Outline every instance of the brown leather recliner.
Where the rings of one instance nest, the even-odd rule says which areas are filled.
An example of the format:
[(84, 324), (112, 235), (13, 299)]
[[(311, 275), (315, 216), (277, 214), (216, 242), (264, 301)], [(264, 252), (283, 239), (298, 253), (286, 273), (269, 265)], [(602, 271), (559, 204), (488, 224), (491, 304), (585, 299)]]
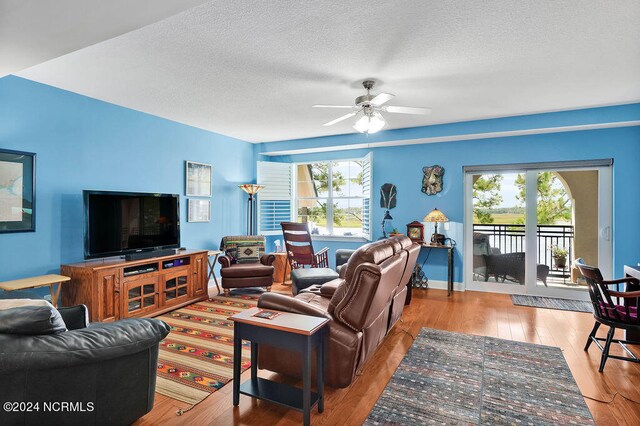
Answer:
[[(320, 286), (314, 286), (293, 297), (271, 293), (262, 295), (258, 303), (258, 307), (329, 318), (328, 343), (325, 347), (325, 381), (327, 385), (340, 388), (349, 386), (366, 363), (401, 316), (407, 292), (406, 286), (409, 280), (419, 253), (419, 246), (403, 235), (364, 245), (355, 252), (341, 271), (341, 277)], [(294, 377), (301, 378), (302, 362), (299, 354), (261, 344), (259, 351), (259, 367)]]

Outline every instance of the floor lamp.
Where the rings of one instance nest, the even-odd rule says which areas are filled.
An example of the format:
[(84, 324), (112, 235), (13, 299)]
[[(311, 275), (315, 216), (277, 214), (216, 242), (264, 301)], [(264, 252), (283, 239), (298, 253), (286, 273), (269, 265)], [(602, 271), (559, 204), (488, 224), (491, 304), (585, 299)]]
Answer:
[(247, 235), (254, 235), (254, 223), (253, 214), (254, 208), (253, 204), (254, 199), (254, 195), (264, 188), (264, 186), (255, 184), (243, 184), (238, 186), (249, 195), (247, 206)]

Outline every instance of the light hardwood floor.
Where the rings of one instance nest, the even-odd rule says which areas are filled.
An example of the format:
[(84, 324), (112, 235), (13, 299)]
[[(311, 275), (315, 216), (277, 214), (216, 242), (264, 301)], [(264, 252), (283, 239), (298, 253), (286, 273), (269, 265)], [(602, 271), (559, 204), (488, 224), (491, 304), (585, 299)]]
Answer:
[[(601, 353), (593, 344), (588, 353), (582, 349), (593, 324), (592, 314), (513, 306), (508, 295), (467, 291), (447, 297), (445, 290), (415, 290), (413, 301), (404, 311), (402, 321), (391, 332), (357, 380), (347, 389), (326, 389), (325, 413), (319, 414), (314, 409), (311, 420), (313, 425), (361, 425), (374, 405), (420, 329), (426, 327), (560, 347), (583, 395), (606, 401), (614, 400), (608, 404), (585, 399), (597, 425), (640, 425), (640, 405), (626, 400), (620, 394), (640, 402), (640, 365), (610, 359), (603, 374), (597, 372)], [(242, 396), (238, 407), (233, 407), (231, 395), (232, 387), (230, 383), (188, 412), (176, 417), (175, 411), (188, 405), (157, 394), (154, 409), (135, 424), (142, 425), (176, 424), (187, 425), (294, 425), (302, 423), (302, 415), (298, 412)], [(291, 382), (286, 379), (265, 371), (260, 371), (260, 376)], [(605, 336), (607, 327), (602, 327), (598, 335)], [(248, 378), (248, 371), (243, 374), (243, 381)], [(290, 290), (282, 287), (273, 290)]]

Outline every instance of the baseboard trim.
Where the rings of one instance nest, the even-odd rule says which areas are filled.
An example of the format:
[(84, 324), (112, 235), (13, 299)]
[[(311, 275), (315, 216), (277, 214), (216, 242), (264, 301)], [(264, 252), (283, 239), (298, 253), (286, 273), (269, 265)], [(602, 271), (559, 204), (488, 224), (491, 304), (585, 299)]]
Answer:
[[(447, 290), (448, 288), (448, 283), (447, 281), (435, 280), (429, 280), (429, 283), (428, 288)], [(453, 289), (455, 291), (465, 291), (465, 287), (463, 283), (459, 282), (454, 282)], [(417, 291), (423, 290), (421, 289), (413, 289)]]

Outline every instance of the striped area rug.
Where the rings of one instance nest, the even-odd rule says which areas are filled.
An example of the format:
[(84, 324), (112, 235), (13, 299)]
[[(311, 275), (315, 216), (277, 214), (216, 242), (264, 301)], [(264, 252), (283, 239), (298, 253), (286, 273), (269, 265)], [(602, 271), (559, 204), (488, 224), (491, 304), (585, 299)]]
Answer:
[[(174, 399), (195, 405), (233, 379), (233, 322), (226, 320), (230, 316), (257, 305), (258, 294), (233, 294), (229, 297), (220, 295), (203, 302), (198, 302), (157, 317), (172, 327), (169, 334), (160, 344), (157, 377), (156, 392)], [(242, 372), (250, 367), (250, 347), (248, 342), (243, 342)]]
[(512, 303), (515, 305), (551, 309), (571, 311), (579, 312), (592, 313), (593, 311), (591, 302), (547, 297), (523, 295), (511, 295)]

